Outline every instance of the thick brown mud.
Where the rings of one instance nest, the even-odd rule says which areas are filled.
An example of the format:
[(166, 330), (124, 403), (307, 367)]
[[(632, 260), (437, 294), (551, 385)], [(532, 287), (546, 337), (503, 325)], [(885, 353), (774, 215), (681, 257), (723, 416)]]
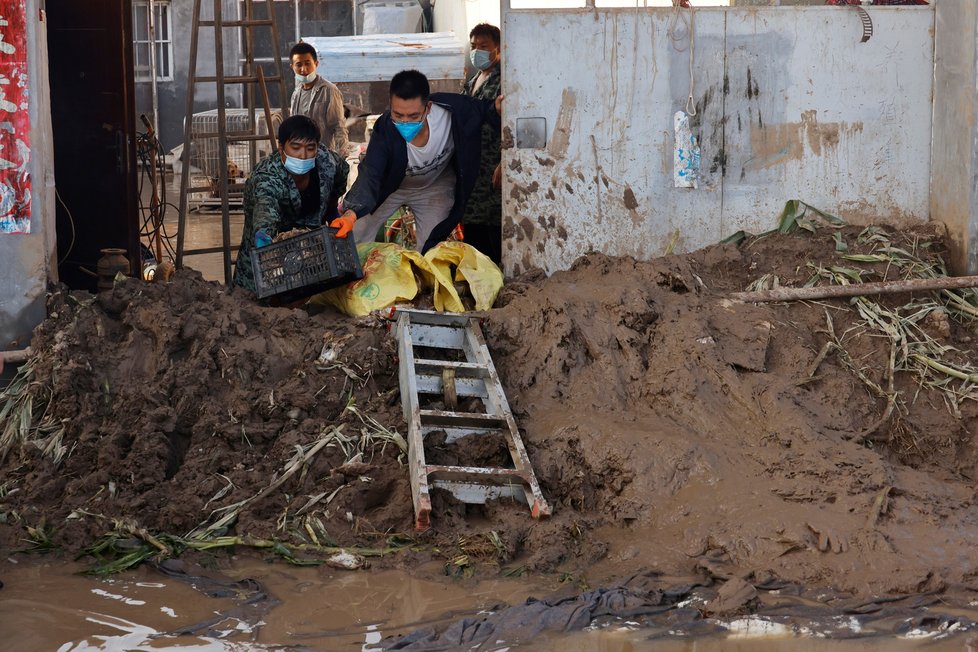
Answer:
[[(530, 273), (510, 283), (482, 326), (553, 516), (537, 523), (520, 504), (463, 505), (436, 495), (431, 532), (415, 534), (406, 462), (393, 431), (406, 433), (399, 403), (395, 350), (386, 320), (261, 307), (185, 271), (166, 287), (128, 281), (97, 297), (54, 292), (48, 320), (35, 332), (32, 389), (34, 399), (32, 440), (13, 445), (0, 466), (0, 545), (7, 553), (30, 545), (79, 551), (110, 530), (140, 540), (164, 534), (181, 536), (219, 522), (220, 510), (247, 501), (237, 517), (210, 534), (287, 543), (313, 559), (316, 544), (386, 549), (387, 555), (370, 559), (373, 569), (430, 569), (462, 578), (548, 574), (591, 588), (646, 570), (703, 579), (716, 589), (736, 579), (757, 588), (780, 581), (852, 600), (882, 596), (966, 595), (978, 589), (978, 512), (974, 509), (978, 410), (967, 382), (936, 387), (899, 368), (888, 374), (891, 351), (884, 339), (862, 330), (863, 319), (848, 301), (728, 306), (722, 299), (768, 274), (783, 285), (802, 285), (818, 270), (840, 265), (865, 271), (868, 281), (895, 277), (900, 271), (880, 262), (841, 261), (834, 233), (780, 235), (644, 262), (592, 254), (549, 278)], [(975, 360), (978, 338), (971, 321), (936, 311), (922, 325), (952, 360)], [(941, 254), (941, 233), (920, 229), (887, 234), (892, 244), (931, 258)], [(443, 464), (472, 455), (492, 462), (500, 447), (480, 442), (440, 446), (432, 442)], [(851, 254), (868, 254), (855, 227), (839, 231)], [(887, 413), (888, 399), (870, 388), (890, 383), (900, 405)], [(290, 464), (331, 433), (338, 434), (299, 467)], [(846, 348), (819, 356), (832, 333)], [(880, 299), (893, 308), (909, 301), (907, 296)]]

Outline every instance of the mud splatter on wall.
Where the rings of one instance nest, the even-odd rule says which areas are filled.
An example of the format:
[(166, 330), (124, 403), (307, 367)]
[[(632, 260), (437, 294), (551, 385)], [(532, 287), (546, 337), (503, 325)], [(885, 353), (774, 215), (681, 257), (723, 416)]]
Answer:
[[(503, 62), (508, 108), (502, 118), (510, 129), (520, 118), (544, 118), (549, 133), (546, 148), (510, 147), (503, 150), (504, 179), (503, 210), (513, 227), (504, 233), (503, 267), (511, 275), (536, 266), (549, 273), (570, 268), (580, 255), (593, 251), (645, 260), (670, 251), (683, 252), (716, 242), (741, 229), (757, 233), (771, 229), (786, 201), (797, 197), (852, 222), (887, 221), (901, 225), (929, 218), (931, 124), (934, 65), (933, 9), (877, 12), (875, 36), (866, 44), (851, 35), (853, 15), (827, 7), (702, 8), (695, 13), (695, 53), (691, 75), (689, 48), (670, 39), (671, 11), (606, 8), (586, 11), (519, 10), (505, 16), (508, 53)], [(688, 124), (702, 151), (697, 188), (676, 188), (674, 181), (675, 112), (685, 107), (691, 89), (696, 110)], [(555, 228), (537, 227), (531, 234), (518, 226), (522, 219), (554, 221)], [(814, 32), (825, 38), (815, 47), (809, 38)]]
[(29, 233), (31, 208), (30, 147), (28, 99), (26, 0), (8, 0), (0, 6), (0, 233)]

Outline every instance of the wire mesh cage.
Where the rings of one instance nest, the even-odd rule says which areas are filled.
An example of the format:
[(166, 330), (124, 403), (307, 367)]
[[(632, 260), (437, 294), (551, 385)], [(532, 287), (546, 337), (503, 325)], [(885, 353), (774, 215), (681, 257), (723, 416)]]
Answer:
[[(194, 114), (191, 129), (192, 134), (191, 165), (199, 169), (212, 178), (218, 178), (220, 161), (218, 142), (217, 138), (200, 138), (198, 134), (217, 133), (218, 110), (215, 109)], [(271, 145), (266, 139), (253, 142), (230, 142), (228, 148), (228, 177), (231, 184), (241, 183), (249, 175), (254, 164), (271, 153)], [(230, 108), (225, 110), (226, 131), (230, 134), (249, 134), (266, 135), (268, 131), (263, 110), (256, 110), (253, 121), (249, 124), (247, 108)], [(276, 133), (283, 119), (280, 109), (271, 110), (272, 118), (272, 134)]]

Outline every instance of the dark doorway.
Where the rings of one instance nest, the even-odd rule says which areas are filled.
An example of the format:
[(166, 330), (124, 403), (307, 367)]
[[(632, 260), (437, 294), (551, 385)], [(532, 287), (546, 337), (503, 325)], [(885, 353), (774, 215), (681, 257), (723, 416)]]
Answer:
[(133, 270), (139, 269), (139, 229), (135, 141), (134, 82), (131, 0), (46, 0), (46, 8), (57, 202), (57, 232), (60, 278), (71, 287), (94, 290), (96, 286), (95, 271), (101, 248), (114, 247), (126, 249)]

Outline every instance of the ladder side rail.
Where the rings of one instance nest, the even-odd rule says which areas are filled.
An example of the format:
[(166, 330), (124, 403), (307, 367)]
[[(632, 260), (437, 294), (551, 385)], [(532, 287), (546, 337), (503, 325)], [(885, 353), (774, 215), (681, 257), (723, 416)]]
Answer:
[(427, 470), (423, 444), (423, 438), (416, 380), (413, 363), (414, 355), (410, 332), (411, 328), (409, 316), (401, 314), (396, 325), (396, 333), (398, 341), (399, 371), (399, 379), (402, 407), (408, 427), (408, 453), (411, 485), (416, 519), (416, 529), (423, 530), (430, 526), (431, 503), (427, 477)]
[(230, 222), (228, 188), (228, 146), (226, 121), (226, 106), (223, 33), (222, 0), (214, 0), (214, 20), (215, 62), (217, 82), (218, 156), (218, 186), (221, 202), (223, 261), (225, 284), (230, 286), (232, 281), (230, 247)]
[(178, 214), (177, 253), (175, 264), (178, 268), (182, 267), (185, 247), (185, 238), (187, 219), (192, 147), (191, 140), (194, 102), (195, 94), (197, 57), (201, 8), (201, 0), (194, 0), (193, 17), (190, 52), (190, 62), (186, 94), (186, 103), (181, 173), (180, 206)]
[[(245, 0), (244, 5), (245, 12), (244, 21), (246, 25), (242, 27), (244, 39), (245, 60), (243, 64), (242, 76), (251, 77), (255, 75), (254, 49), (254, 36), (252, 28), (249, 23), (253, 20), (253, 0)], [(245, 122), (246, 130), (257, 135), (257, 121), (255, 117), (256, 105), (256, 99), (253, 85), (249, 83), (244, 86), (244, 104), (247, 109), (247, 114)], [(249, 159), (253, 168), (257, 162), (257, 141), (248, 141)]]
[[(285, 80), (278, 28), (272, 0), (266, 0), (267, 12), (267, 16), (271, 23), (273, 58), (275, 63), (280, 92), (279, 100), (281, 105), (280, 108), (283, 119), (289, 116), (287, 110), (290, 105), (289, 97), (286, 94)], [(345, 157), (345, 152), (340, 154)]]
[(514, 464), (526, 480), (532, 495), (527, 495), (527, 501), (530, 506), (534, 518), (550, 515), (550, 509), (544, 498), (527, 452), (509, 405), (480, 327), (473, 319), (465, 330), (467, 347), (471, 349), (476, 359), (472, 361), (482, 363), (488, 368), (490, 377), (486, 380), (486, 386), (489, 396), (487, 407), (499, 411), (499, 415), (505, 419), (508, 425), (509, 435), (506, 439)]
[(511, 412), (481, 330), (477, 322), (471, 321), (464, 332), (466, 355), (474, 357), (469, 361), (487, 367), (489, 377), (486, 381), (486, 386), (489, 394), (489, 398), (486, 406), (490, 413), (502, 416), (511, 415)]

